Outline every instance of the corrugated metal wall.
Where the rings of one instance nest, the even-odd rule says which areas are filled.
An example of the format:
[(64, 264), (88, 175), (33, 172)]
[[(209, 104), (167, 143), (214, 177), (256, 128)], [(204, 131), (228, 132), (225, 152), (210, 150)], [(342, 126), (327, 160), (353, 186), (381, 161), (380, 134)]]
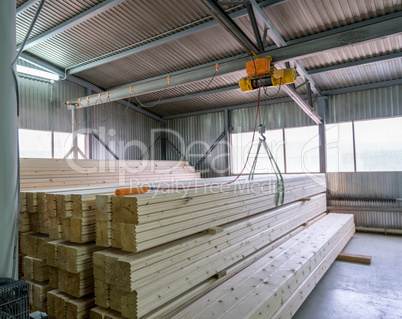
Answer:
[[(55, 82), (36, 80), (24, 77), (18, 77), (20, 95), (19, 122), (20, 128), (43, 130), (53, 130), (67, 132), (71, 132), (72, 127), (71, 122), (71, 113), (64, 104), (65, 100), (85, 95), (85, 89), (68, 81), (55, 81)], [(82, 109), (77, 112), (78, 121), (82, 121)]]
[[(120, 159), (140, 159), (142, 154), (147, 152), (143, 159), (161, 159), (161, 155), (160, 142), (156, 144), (148, 153), (147, 150), (159, 135), (159, 132), (153, 133), (153, 130), (161, 128), (159, 122), (125, 107), (117, 103), (110, 103), (91, 107), (89, 113), (90, 123), (89, 127), (96, 130), (101, 139), (113, 150)], [(91, 138), (92, 147), (92, 157), (102, 159), (113, 159), (112, 155), (93, 137)], [(80, 127), (85, 127), (84, 122)]]
[(332, 123), (346, 121), (385, 117), (402, 116), (402, 85), (383, 88), (330, 96), (329, 98), (327, 118), (327, 123)]
[[(384, 88), (343, 94), (329, 97), (327, 123), (384, 117), (397, 116), (402, 116), (402, 85)], [(402, 172), (372, 172), (367, 173), (328, 173), (328, 187), (331, 193), (335, 195), (362, 197), (402, 198)], [(186, 146), (197, 140), (206, 141), (210, 146), (224, 129), (223, 113), (215, 113), (196, 117), (189, 117), (168, 121), (168, 127), (177, 131), (183, 136)], [(273, 105), (261, 106), (258, 123), (264, 123), (268, 129), (314, 125), (312, 121), (307, 117), (295, 103), (289, 102)], [(402, 212), (354, 211), (357, 226), (381, 228), (402, 228)], [(244, 132), (253, 130), (256, 113), (256, 107), (244, 109), (234, 110), (230, 112), (231, 125), (234, 132)], [(328, 205), (348, 206), (379, 207), (401, 208), (401, 203), (345, 201), (340, 202), (330, 201)], [(215, 150), (203, 167), (208, 170), (212, 158), (221, 151)], [(175, 159), (176, 154), (170, 149), (168, 158)], [(224, 169), (226, 163), (221, 157), (220, 163)], [(204, 174), (204, 177), (216, 176), (211, 174)], [(343, 211), (348, 214), (352, 211)]]
[[(168, 139), (174, 144), (191, 164), (194, 165), (199, 161), (209, 148), (221, 134), (224, 130), (224, 112), (196, 116), (176, 119), (167, 121), (167, 128), (173, 131), (167, 134)], [(199, 171), (202, 173), (202, 177), (215, 177), (227, 175), (228, 160), (227, 153), (227, 146), (224, 138), (206, 159), (200, 167)], [(167, 143), (167, 160), (175, 160), (179, 159), (179, 155), (173, 147)]]
[(398, 212), (386, 211), (389, 208), (401, 208), (401, 202), (388, 201), (387, 199), (391, 199), (402, 198), (402, 172), (369, 172), (361, 173), (327, 173), (328, 192), (330, 196), (345, 196), (349, 198), (370, 198), (377, 199), (376, 201), (358, 200), (328, 200), (328, 206), (345, 206), (379, 208), (385, 209), (383, 211), (337, 211), (343, 213), (354, 213), (356, 226), (367, 227), (381, 228), (402, 229), (402, 212)]
[[(77, 129), (82, 130), (89, 128), (95, 129), (109, 147), (117, 154), (120, 159), (139, 159), (143, 151), (150, 147), (153, 143), (152, 130), (160, 128), (159, 122), (116, 103), (110, 103), (76, 110)], [(67, 132), (72, 132), (71, 113), (63, 103), (68, 100), (86, 95), (86, 89), (68, 81), (52, 81), (42, 80), (26, 77), (19, 77), (20, 103), (19, 128), (42, 130), (51, 130)], [(92, 153), (92, 158), (109, 159), (114, 158), (94, 137), (90, 136), (89, 143)], [(157, 143), (153, 149), (143, 158), (161, 159), (160, 143)], [(21, 63), (21, 65), (36, 68), (35, 66), (28, 63)]]
[[(288, 127), (306, 126), (315, 124), (301, 109), (295, 102), (289, 102), (263, 106), (263, 101), (260, 110), (258, 124), (264, 123), (267, 129), (274, 129)], [(242, 109), (230, 111), (231, 124), (234, 133), (248, 131), (252, 131), (254, 127), (257, 107)]]

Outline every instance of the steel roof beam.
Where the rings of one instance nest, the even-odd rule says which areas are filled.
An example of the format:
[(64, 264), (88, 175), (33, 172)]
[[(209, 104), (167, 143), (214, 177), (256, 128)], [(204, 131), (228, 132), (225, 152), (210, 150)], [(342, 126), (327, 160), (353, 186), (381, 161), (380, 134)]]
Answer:
[(255, 14), (253, 8), (253, 7), (248, 1), (247, 6), (247, 11), (249, 16), (250, 22), (252, 26), (254, 35), (258, 46), (259, 52), (261, 52), (265, 50), (265, 45), (264, 47), (265, 40), (262, 39), (259, 31), (258, 25)]
[[(395, 52), (397, 53), (392, 53), (381, 56), (368, 58), (350, 62), (340, 63), (335, 65), (309, 70), (308, 71), (309, 74), (317, 74), (329, 72), (335, 70), (337, 70), (371, 64), (392, 59), (397, 59), (402, 57), (402, 52)], [(157, 101), (146, 102), (149, 103), (157, 103), (159, 105), (161, 104), (172, 103), (184, 100), (221, 93), (230, 91), (240, 89), (237, 84), (230, 86), (221, 88), (207, 91), (199, 92), (180, 96)]]
[[(323, 95), (329, 96), (354, 92), (372, 89), (382, 88), (391, 86), (402, 85), (402, 78), (400, 79), (392, 80), (361, 85), (338, 89), (322, 91)], [(213, 113), (220, 112), (242, 109), (258, 106), (256, 102), (249, 103), (231, 106), (199, 111), (186, 113), (167, 116), (164, 117), (165, 120), (169, 120), (186, 117), (195, 116)], [(264, 105), (269, 105), (282, 103), (289, 102), (294, 102), (292, 98), (288, 97), (278, 98), (279, 99), (265, 100), (263, 101)], [(300, 96), (303, 98), (307, 98), (307, 94)]]
[(402, 85), (402, 78), (398, 78), (400, 79), (389, 80), (380, 82), (371, 83), (360, 85), (349, 87), (342, 88), (323, 91), (323, 94), (330, 96), (331, 95), (345, 94), (346, 93), (368, 90), (382, 88), (391, 86)]
[(222, 8), (216, 0), (200, 0), (208, 9), (210, 13), (214, 18), (215, 20), (219, 21), (222, 26), (247, 50), (253, 52), (257, 52), (259, 51), (257, 47), (248, 37), (244, 32), (233, 20)]
[(311, 69), (307, 71), (310, 75), (322, 73), (336, 70), (364, 65), (390, 60), (397, 59), (402, 57), (402, 51), (399, 52), (391, 53), (379, 56), (366, 58), (354, 61), (346, 62), (338, 64), (331, 65), (314, 69)]
[[(37, 66), (49, 71), (57, 74), (64, 79), (65, 74), (63, 70), (29, 53), (23, 52), (20, 57), (22, 59)], [(104, 93), (105, 91), (99, 87), (95, 85), (76, 76), (66, 74), (66, 80), (67, 80), (90, 90), (96, 93)], [(165, 120), (153, 113), (143, 109), (130, 102), (121, 99), (114, 101), (126, 107), (128, 106), (133, 110), (156, 120), (163, 123), (165, 122)]]
[[(317, 74), (329, 72), (331, 71), (355, 67), (362, 65), (366, 65), (392, 59), (397, 59), (402, 57), (402, 52), (396, 52), (376, 57), (359, 60), (351, 62), (346, 62), (315, 69), (309, 70), (308, 71), (309, 74)], [(228, 86), (213, 90), (206, 91), (183, 95), (167, 99), (156, 101), (146, 102), (149, 103), (157, 103), (158, 105), (163, 104), (176, 102), (214, 94), (222, 93), (239, 89), (241, 88), (237, 85)]]
[[(81, 13), (66, 21), (28, 40), (24, 48), (26, 50), (46, 40), (67, 30), (107, 10), (126, 1), (127, 0), (106, 0), (102, 2)], [(20, 44), (17, 47), (18, 50), (20, 48)]]
[[(277, 63), (285, 62), (291, 60), (295, 60), (316, 55), (325, 52), (338, 49), (359, 43), (366, 43), (381, 38), (386, 38), (401, 33), (400, 25), (402, 25), (402, 11), (395, 14), (388, 15), (389, 20), (372, 20), (371, 23), (359, 28), (331, 34), (327, 36), (314, 38), (305, 42), (297, 43), (272, 50), (263, 54), (272, 55), (273, 60)], [(139, 84), (134, 82), (118, 89), (109, 90), (109, 101), (118, 100), (130, 97), (132, 95), (131, 88), (134, 89), (135, 94), (139, 94), (164, 89), (166, 86), (166, 75), (155, 80), (143, 81)], [(213, 77), (216, 71), (215, 67), (208, 67), (202, 66), (198, 68), (192, 68), (192, 70), (183, 70), (171, 76), (171, 81), (172, 85), (181, 85)], [(219, 75), (244, 70), (246, 63), (251, 58), (245, 57), (220, 64), (219, 71)], [(99, 102), (97, 95), (89, 96), (89, 106)], [(78, 99), (69, 101), (71, 106), (78, 105)], [(82, 97), (83, 101), (87, 97)]]
[[(179, 118), (202, 115), (219, 112), (224, 112), (225, 110), (229, 111), (233, 110), (249, 108), (257, 106), (257, 102), (252, 102), (248, 103), (237, 105), (212, 109), (198, 111), (186, 113), (167, 116), (164, 117), (165, 120), (169, 120)], [(260, 102), (264, 104), (265, 105), (269, 105), (290, 102), (294, 102), (292, 98), (290, 97), (281, 97), (283, 98), (279, 98), (270, 100), (264, 100)], [(306, 95), (302, 95), (302, 97), (306, 98), (308, 96)]]
[(37, 3), (40, 1), (38, 0), (28, 0), (16, 9), (16, 16), (23, 13), (24, 12), (29, 9)]
[[(69, 74), (74, 74), (96, 67), (100, 66), (107, 63), (115, 61), (152, 48), (171, 42), (192, 34), (203, 31), (216, 26), (220, 23), (212, 19), (211, 21), (206, 22), (175, 33), (151, 42), (127, 50), (113, 55), (108, 57), (102, 58), (96, 61), (92, 62), (79, 66), (73, 68), (68, 71)], [(262, 8), (273, 6), (289, 1), (290, 0), (265, 0), (258, 4)], [(228, 15), (233, 19), (235, 19), (243, 17), (247, 15), (247, 9), (242, 9), (230, 14)]]
[[(272, 23), (258, 5), (255, 0), (250, 0), (251, 6), (252, 6), (257, 20), (263, 27), (267, 29), (267, 33), (269, 37), (273, 40), (277, 47), (281, 47), (289, 45), (286, 42), (278, 32)], [(321, 96), (321, 92), (317, 87), (313, 80), (298, 60), (294, 60), (294, 63), (298, 72), (304, 80), (304, 81), (308, 80), (310, 83), (312, 91), (319, 96)]]

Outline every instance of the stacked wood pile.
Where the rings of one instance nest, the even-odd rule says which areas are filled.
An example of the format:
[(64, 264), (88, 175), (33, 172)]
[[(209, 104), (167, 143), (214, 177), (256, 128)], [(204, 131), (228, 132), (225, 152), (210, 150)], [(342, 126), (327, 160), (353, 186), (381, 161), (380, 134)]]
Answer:
[(96, 308), (91, 312), (94, 318), (106, 316), (133, 318), (164, 318), (169, 313), (211, 287), (219, 278), (252, 261), (270, 245), (282, 240), (296, 230), (305, 227), (326, 210), (326, 195), (321, 193), (325, 190), (325, 182), (318, 183), (306, 176), (285, 176), (285, 205), (276, 208), (276, 181), (267, 182), (267, 178), (257, 179), (250, 182), (244, 180), (224, 188), (214, 187), (207, 189), (189, 189), (187, 193), (183, 191), (170, 191), (120, 197), (97, 195), (98, 219), (105, 216), (105, 202), (108, 216), (112, 226), (109, 231), (96, 233), (111, 236), (107, 241), (97, 238), (97, 243), (109, 243), (113, 248), (94, 252), (95, 303), (102, 308)]
[(170, 180), (170, 178), (177, 180), (182, 180), (200, 178), (199, 173), (195, 173), (194, 167), (190, 166), (188, 162), (180, 161), (157, 161), (117, 160), (87, 160), (43, 159), (30, 159), (24, 158), (20, 160), (20, 168), (21, 190), (61, 188), (66, 187), (79, 187), (99, 185), (112, 185), (127, 184), (139, 182), (150, 181)]
[[(52, 317), (62, 318), (73, 313), (79, 317), (89, 317), (89, 309), (94, 303), (94, 285), (92, 261), (92, 253), (102, 247), (95, 247), (95, 199), (97, 194), (111, 194), (119, 187), (128, 187), (136, 182), (175, 181), (199, 178), (199, 174), (194, 172), (194, 168), (189, 166), (187, 162), (159, 161), (108, 161), (74, 160), (75, 164), (83, 169), (75, 171), (66, 160), (21, 159), (21, 184), (19, 228), (20, 236), (20, 276), (31, 283), (31, 309), (47, 312), (47, 292), (49, 292), (51, 303), (49, 308)], [(36, 255), (32, 245), (24, 245), (36, 237), (36, 242), (40, 242), (40, 256)]]
[(172, 318), (287, 318), (291, 318), (352, 236), (355, 230), (352, 215), (330, 214), (285, 242), (265, 256), (216, 287), (187, 307), (175, 314)]
[(30, 284), (30, 301), (31, 311), (40, 311), (45, 312), (47, 311), (46, 296), (47, 292), (51, 289), (49, 283), (49, 269), (46, 262), (47, 254), (46, 244), (50, 240), (47, 235), (30, 233), (24, 233), (20, 235), (20, 251), (23, 255), (22, 262), (23, 279)]

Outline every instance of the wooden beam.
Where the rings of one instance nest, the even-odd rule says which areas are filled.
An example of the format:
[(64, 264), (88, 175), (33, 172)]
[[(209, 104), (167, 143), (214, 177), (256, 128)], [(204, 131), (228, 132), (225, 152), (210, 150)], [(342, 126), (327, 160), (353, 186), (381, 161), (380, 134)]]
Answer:
[(371, 264), (372, 257), (370, 256), (354, 254), (351, 254), (342, 252), (337, 256), (336, 260), (352, 262), (357, 263), (367, 264)]

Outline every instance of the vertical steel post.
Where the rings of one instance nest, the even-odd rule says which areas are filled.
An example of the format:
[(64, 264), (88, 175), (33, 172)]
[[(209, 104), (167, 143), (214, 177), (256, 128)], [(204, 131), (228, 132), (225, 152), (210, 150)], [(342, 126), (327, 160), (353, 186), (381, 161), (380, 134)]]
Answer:
[(77, 125), (76, 114), (76, 110), (72, 108), (71, 113), (72, 132), (73, 150), (73, 157), (74, 159), (78, 159), (78, 149), (77, 130)]
[(327, 168), (326, 166), (327, 162), (326, 145), (326, 134), (325, 130), (326, 124), (326, 113), (328, 98), (326, 97), (319, 97), (317, 101), (317, 111), (323, 120), (323, 124), (319, 124), (319, 163), (320, 173), (325, 173), (327, 172)]
[[(161, 143), (161, 160), (166, 160), (167, 156), (167, 151), (166, 134), (166, 123), (161, 123), (161, 131), (162, 129), (161, 136), (162, 134)], [(151, 160), (156, 160), (156, 158), (151, 158)]]
[(227, 174), (229, 177), (232, 173), (231, 168), (231, 152), (230, 133), (231, 129), (230, 122), (230, 117), (229, 112), (226, 108), (224, 111), (224, 124), (225, 132), (227, 147), (227, 169), (228, 169)]
[[(88, 159), (92, 159), (93, 158), (92, 153), (92, 141), (93, 143), (91, 132), (90, 134), (92, 126), (91, 125), (91, 121), (90, 110), (93, 108), (87, 107), (85, 110), (86, 129), (87, 139), (87, 157)], [(92, 90), (88, 88), (86, 90), (86, 95), (88, 96), (92, 94)]]
[(0, 145), (1, 153), (0, 178), (0, 260), (0, 277), (10, 277), (17, 278), (18, 274), (18, 254), (17, 250), (18, 230), (19, 198), (19, 179), (17, 123), (17, 111), (16, 80), (13, 73), (12, 63), (16, 55), (16, 1), (0, 1), (0, 98)]

